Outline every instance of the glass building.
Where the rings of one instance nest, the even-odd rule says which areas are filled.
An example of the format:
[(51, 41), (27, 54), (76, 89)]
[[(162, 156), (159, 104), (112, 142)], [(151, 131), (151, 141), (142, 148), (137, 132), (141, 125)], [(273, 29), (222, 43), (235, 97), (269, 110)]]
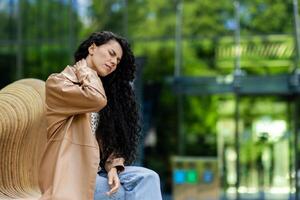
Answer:
[[(257, 18), (266, 12), (271, 3), (267, 1), (250, 1), (226, 0), (224, 5), (209, 6), (213, 2), (196, 0), (187, 1), (179, 0), (170, 2), (159, 1), (157, 11), (151, 0), (137, 0), (91, 1), (86, 2), (97, 11), (93, 17), (100, 25), (93, 24), (92, 28), (85, 28), (86, 33), (95, 29), (109, 29), (123, 34), (131, 40), (140, 65), (138, 94), (143, 107), (144, 124), (142, 137), (146, 142), (142, 143), (139, 163), (156, 169), (160, 173), (164, 193), (172, 192), (172, 199), (202, 199), (204, 192), (210, 188), (218, 194), (218, 199), (276, 199), (280, 200), (297, 199), (299, 168), (299, 94), (300, 90), (299, 67), (299, 36), (298, 5), (296, 0), (280, 4), (286, 6), (289, 18), (275, 27), (279, 30), (281, 25), (289, 26), (286, 32), (281, 31), (253, 31)], [(18, 79), (32, 77), (45, 80), (50, 73), (59, 71), (73, 60), (73, 53), (81, 38), (85, 24), (81, 10), (83, 1), (69, 0), (0, 0), (0, 88)], [(165, 102), (164, 106), (171, 104), (166, 111), (153, 115), (156, 106), (157, 102)], [(155, 84), (156, 72), (164, 75), (159, 84)], [(160, 95), (159, 91), (169, 97), (161, 101), (157, 100)], [(188, 115), (196, 107), (201, 107), (201, 111)], [(164, 121), (169, 114), (173, 124)], [(175, 148), (170, 145), (167, 141), (175, 141)], [(215, 112), (215, 116), (207, 116), (207, 112)], [(170, 152), (162, 147), (169, 144)], [(275, 19), (282, 12), (279, 7)], [(163, 131), (172, 135), (167, 135), (159, 136)], [(271, 23), (271, 19), (267, 17), (266, 24)], [(141, 80), (143, 70), (146, 78)], [(209, 15), (214, 20), (206, 21)], [(168, 155), (176, 155), (167, 159)], [(152, 76), (153, 80), (145, 79)], [(171, 198), (166, 194), (165, 199)]]

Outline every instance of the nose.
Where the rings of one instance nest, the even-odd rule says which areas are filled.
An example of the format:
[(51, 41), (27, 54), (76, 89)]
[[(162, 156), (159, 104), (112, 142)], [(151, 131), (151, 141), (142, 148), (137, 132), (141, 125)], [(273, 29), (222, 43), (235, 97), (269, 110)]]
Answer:
[(114, 68), (117, 64), (117, 59), (118, 58), (115, 57), (111, 58), (111, 63)]

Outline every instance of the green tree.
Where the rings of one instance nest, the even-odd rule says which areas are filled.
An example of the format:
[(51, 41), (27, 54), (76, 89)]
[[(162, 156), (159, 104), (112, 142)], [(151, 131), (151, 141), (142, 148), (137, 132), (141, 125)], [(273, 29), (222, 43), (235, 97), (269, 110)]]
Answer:
[[(2, 47), (0, 50), (0, 54), (3, 55), (3, 63), (7, 63), (6, 58), (15, 60), (17, 53), (20, 49), (23, 58), (22, 61), (24, 68), (24, 77), (30, 77), (39, 78), (45, 80), (48, 76), (51, 73), (60, 71), (64, 66), (71, 63), (72, 58), (71, 57), (77, 42), (77, 36), (80, 29), (81, 25), (75, 5), (65, 1), (40, 1), (36, 0), (8, 1), (2, 5), (5, 7), (0, 12), (1, 19), (0, 28), (0, 39), (2, 42)], [(9, 63), (12, 75), (10, 82), (16, 79), (15, 74), (17, 61)], [(21, 45), (19, 47), (17, 34), (18, 28), (18, 24), (20, 24), (21, 36)], [(18, 12), (18, 4), (20, 4), (20, 9)], [(10, 45), (5, 45), (7, 43)], [(8, 65), (3, 65), (4, 67)]]

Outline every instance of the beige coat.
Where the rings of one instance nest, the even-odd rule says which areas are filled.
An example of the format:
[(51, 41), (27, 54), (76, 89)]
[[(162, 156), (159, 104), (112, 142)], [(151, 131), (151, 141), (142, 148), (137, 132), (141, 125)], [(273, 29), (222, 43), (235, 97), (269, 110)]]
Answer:
[[(98, 143), (95, 137), (91, 132), (90, 121), (90, 112), (96, 112), (102, 109), (106, 105), (107, 101), (104, 89), (101, 81), (94, 70), (87, 67), (72, 67), (68, 66), (60, 73), (50, 75), (46, 82), (46, 107), (47, 129), (47, 138), (48, 140), (43, 157), (41, 162), (39, 174), (39, 184), (42, 194), (41, 200), (93, 200), (96, 176), (98, 169), (100, 155)], [(118, 166), (124, 168), (124, 158), (114, 158), (112, 154), (105, 163), (105, 167), (108, 172), (111, 167)]]

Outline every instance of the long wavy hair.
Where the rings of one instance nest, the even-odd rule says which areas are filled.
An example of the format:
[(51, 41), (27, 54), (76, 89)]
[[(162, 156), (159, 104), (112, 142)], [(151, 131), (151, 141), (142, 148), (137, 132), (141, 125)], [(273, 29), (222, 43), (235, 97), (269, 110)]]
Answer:
[(125, 164), (131, 164), (134, 160), (136, 156), (136, 152), (140, 129), (137, 104), (133, 89), (133, 82), (136, 70), (135, 59), (129, 44), (127, 40), (111, 32), (105, 31), (93, 33), (84, 41), (80, 44), (74, 55), (76, 62), (88, 56), (88, 49), (93, 43), (97, 46), (104, 44), (111, 40), (114, 40), (118, 42), (122, 48), (123, 54), (119, 64), (114, 72), (104, 77), (99, 77), (102, 81), (107, 98), (107, 104), (103, 109), (99, 111), (100, 117), (100, 121), (96, 133), (96, 137), (102, 151), (101, 154), (101, 163), (105, 162), (109, 155), (113, 153), (116, 156), (125, 158)]

